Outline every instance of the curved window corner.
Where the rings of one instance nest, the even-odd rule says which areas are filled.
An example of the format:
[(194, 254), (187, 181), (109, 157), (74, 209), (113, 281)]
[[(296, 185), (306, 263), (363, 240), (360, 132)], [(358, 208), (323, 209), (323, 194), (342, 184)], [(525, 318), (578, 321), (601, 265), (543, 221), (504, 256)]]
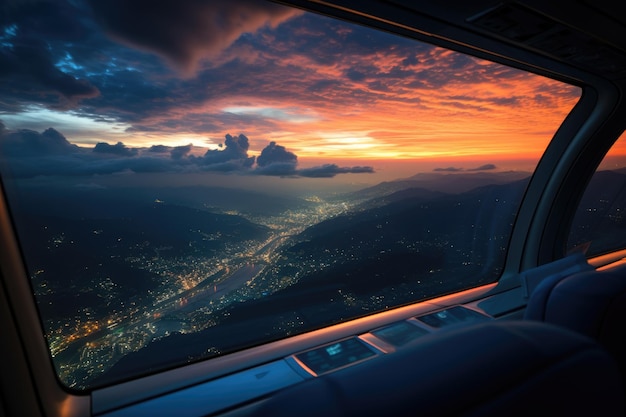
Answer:
[(606, 155), (591, 180), (584, 193), (575, 215), (567, 243), (568, 252), (580, 251), (585, 253), (587, 257), (596, 257), (621, 250), (626, 248), (626, 132), (622, 134)]

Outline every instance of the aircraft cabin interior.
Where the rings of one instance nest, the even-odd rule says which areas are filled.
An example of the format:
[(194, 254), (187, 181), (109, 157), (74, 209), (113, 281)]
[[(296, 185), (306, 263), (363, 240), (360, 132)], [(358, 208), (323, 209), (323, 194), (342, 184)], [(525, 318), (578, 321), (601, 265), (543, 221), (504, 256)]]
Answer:
[(169, 416), (624, 416), (626, 412), (626, 18), (621, 3), (605, 0), (441, 0), (296, 0), (282, 1), (7, 0), (0, 7), (0, 416), (82, 417)]

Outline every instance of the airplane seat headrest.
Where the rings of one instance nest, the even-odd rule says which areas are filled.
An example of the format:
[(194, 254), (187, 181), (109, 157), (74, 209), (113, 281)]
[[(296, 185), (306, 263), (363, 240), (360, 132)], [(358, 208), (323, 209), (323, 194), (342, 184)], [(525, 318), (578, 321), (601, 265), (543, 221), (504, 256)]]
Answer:
[(530, 320), (536, 320), (558, 325), (580, 333), (598, 341), (602, 345), (612, 354), (618, 363), (623, 375), (626, 376), (626, 327), (623, 323), (626, 319), (626, 264), (602, 271), (593, 270), (576, 273), (556, 279), (547, 278), (540, 283), (530, 297), (525, 312), (524, 318)]
[(583, 416), (596, 415), (611, 416), (624, 415), (624, 396), (622, 382), (612, 357), (596, 342), (584, 336), (550, 324), (522, 320), (493, 321), (442, 329), (420, 338), (394, 352), (330, 373), (309, 379), (260, 402), (253, 416), (325, 416), (396, 416), (528, 416), (551, 415)]

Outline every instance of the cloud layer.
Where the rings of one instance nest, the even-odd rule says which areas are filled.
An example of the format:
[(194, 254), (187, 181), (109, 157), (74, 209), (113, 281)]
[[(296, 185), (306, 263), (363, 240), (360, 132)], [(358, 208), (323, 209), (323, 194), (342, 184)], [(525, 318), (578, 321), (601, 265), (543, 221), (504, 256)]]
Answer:
[(438, 172), (456, 172), (467, 171), (471, 172), (484, 171), (496, 170), (497, 168), (498, 167), (494, 164), (485, 164), (478, 167), (465, 169), (464, 168), (456, 167), (442, 167), (434, 168), (433, 171)]
[(71, 143), (57, 130), (50, 128), (40, 133), (32, 130), (8, 130), (0, 121), (0, 161), (3, 165), (4, 176), (15, 178), (29, 178), (39, 176), (82, 176), (110, 174), (124, 172), (146, 173), (153, 172), (225, 172), (252, 175), (328, 178), (347, 173), (374, 173), (373, 167), (340, 167), (334, 164), (298, 169), (297, 156), (274, 142), (270, 142), (261, 152), (259, 159), (248, 155), (249, 140), (243, 133), (237, 136), (225, 135), (225, 144), (218, 149), (209, 149), (201, 156), (193, 155), (193, 145), (172, 147), (161, 145), (154, 145), (148, 148), (138, 148), (130, 147), (121, 142), (114, 144), (99, 142), (93, 148), (81, 147)]

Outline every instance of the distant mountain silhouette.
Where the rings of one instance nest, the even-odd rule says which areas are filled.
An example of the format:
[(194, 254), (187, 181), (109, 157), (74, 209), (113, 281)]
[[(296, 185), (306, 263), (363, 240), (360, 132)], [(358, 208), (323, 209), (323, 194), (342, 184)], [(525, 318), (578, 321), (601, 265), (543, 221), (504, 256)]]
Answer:
[[(335, 200), (363, 201), (377, 199), (408, 189), (421, 189), (424, 197), (433, 197), (443, 194), (456, 194), (468, 191), (475, 188), (487, 185), (509, 183), (531, 177), (531, 173), (518, 171), (509, 171), (505, 172), (474, 172), (444, 173), (435, 172), (431, 173), (420, 173), (408, 178), (385, 182), (353, 192), (337, 196)], [(428, 196), (427, 191), (434, 193)]]
[(165, 256), (169, 253), (176, 255), (197, 251), (220, 250), (226, 242), (234, 243), (244, 240), (265, 238), (269, 230), (266, 226), (257, 225), (238, 215), (220, 214), (198, 209), (164, 203), (136, 203), (125, 207), (125, 215), (121, 217), (92, 218), (86, 217), (67, 218), (55, 216), (35, 215), (27, 211), (15, 214), (20, 223), (19, 233), (28, 254), (33, 257), (42, 252), (47, 253), (55, 251), (50, 246), (53, 241), (62, 238), (57, 247), (83, 251), (87, 253), (106, 253), (106, 255), (127, 256), (150, 252), (160, 247), (173, 247), (170, 251), (162, 250), (161, 255)]
[(24, 187), (19, 190), (19, 198), (20, 210), (26, 210), (37, 214), (54, 215), (61, 217), (76, 217), (109, 218), (126, 217), (135, 210), (135, 206), (142, 206), (157, 200), (172, 204), (217, 212), (236, 211), (241, 213), (267, 215), (277, 215), (287, 210), (301, 208), (311, 204), (301, 198), (278, 196), (257, 191), (210, 186), (166, 187), (160, 186), (101, 188), (51, 186), (53, 187)]
[(260, 190), (255, 191), (211, 186), (189, 186), (187, 187), (163, 187), (152, 190), (148, 189), (140, 189), (136, 191), (146, 193), (151, 192), (155, 197), (168, 202), (195, 208), (207, 208), (224, 211), (235, 211), (249, 214), (270, 215), (277, 215), (288, 210), (297, 210), (311, 205), (306, 200), (294, 197), (282, 196), (265, 193)]
[(425, 192), (433, 192), (432, 190), (421, 187), (419, 183), (413, 180), (396, 180), (392, 181), (382, 182), (376, 185), (352, 192), (335, 196), (332, 200), (343, 201), (359, 201), (379, 199), (397, 192), (409, 189), (420, 189)]
[(421, 187), (437, 191), (451, 193), (462, 193), (478, 187), (497, 184), (505, 184), (524, 179), (529, 178), (532, 174), (528, 172), (520, 171), (505, 171), (503, 172), (469, 172), (447, 173), (420, 173), (408, 178), (407, 180), (414, 181)]
[[(393, 192), (382, 196), (373, 197), (358, 205), (357, 204), (357, 209), (362, 210), (370, 209), (387, 205), (396, 202), (410, 199), (419, 200), (429, 200), (446, 195), (447, 194), (422, 188), (410, 187), (412, 188), (402, 188), (398, 191)], [(403, 186), (412, 185), (402, 182)], [(388, 188), (392, 189), (393, 187)]]

